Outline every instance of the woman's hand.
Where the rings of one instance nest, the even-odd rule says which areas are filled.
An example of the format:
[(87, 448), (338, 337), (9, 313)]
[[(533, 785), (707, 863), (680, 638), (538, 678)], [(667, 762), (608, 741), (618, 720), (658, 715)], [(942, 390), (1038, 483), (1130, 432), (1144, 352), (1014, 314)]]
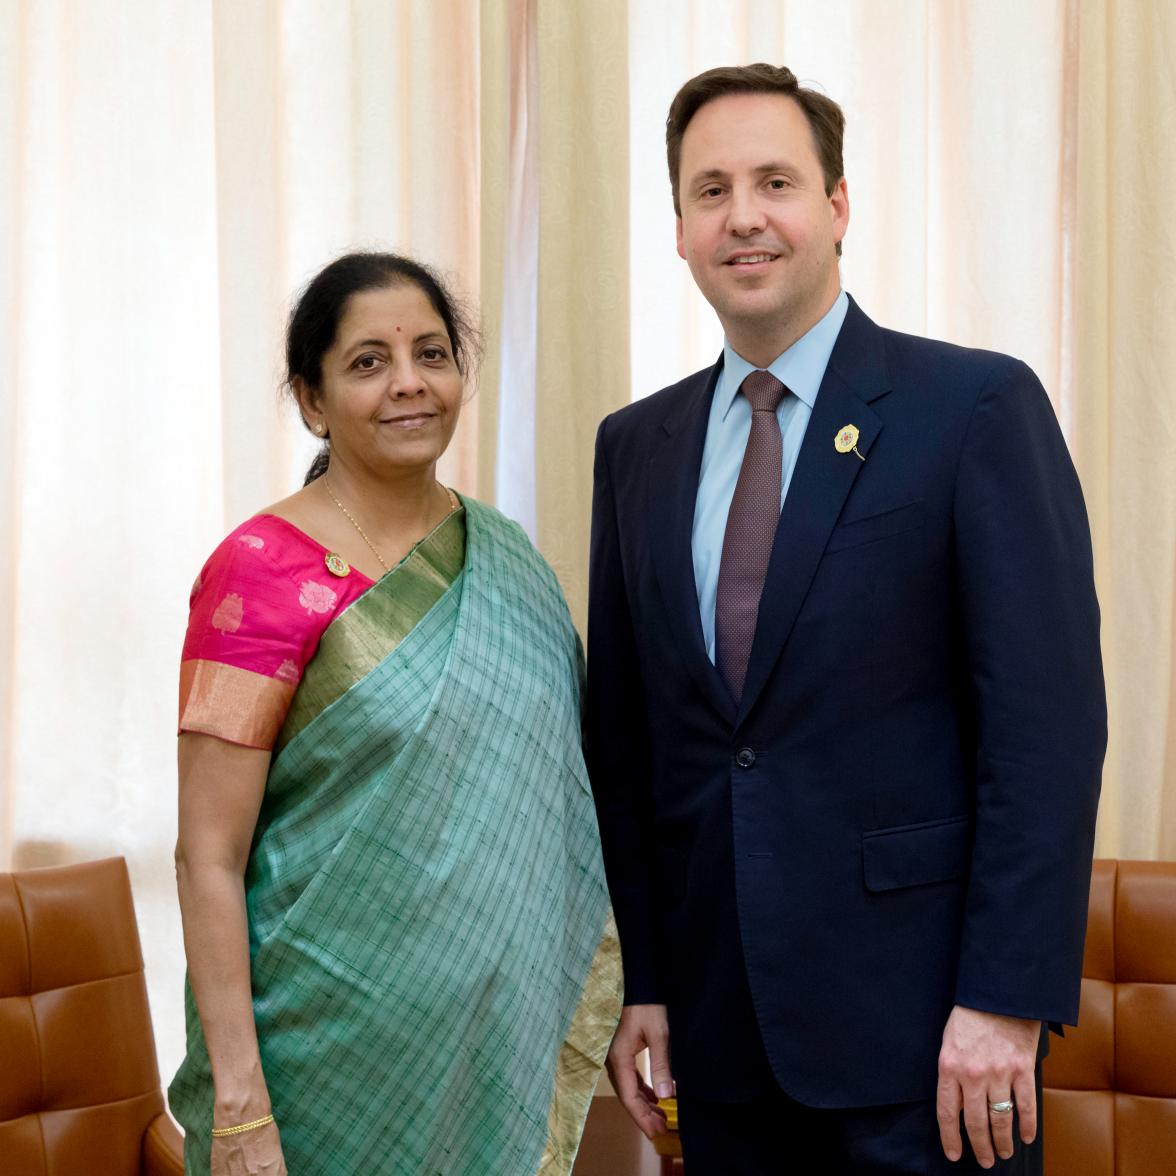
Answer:
[(274, 1121), (263, 1126), (237, 1135), (213, 1138), (211, 1148), (211, 1176), (288, 1176), (282, 1152), (278, 1128)]

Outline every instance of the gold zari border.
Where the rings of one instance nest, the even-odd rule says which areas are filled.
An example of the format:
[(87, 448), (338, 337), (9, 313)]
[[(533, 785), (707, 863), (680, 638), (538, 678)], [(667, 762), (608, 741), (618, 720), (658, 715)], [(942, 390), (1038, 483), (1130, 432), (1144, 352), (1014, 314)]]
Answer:
[(179, 731), (213, 735), (232, 743), (265, 750), (271, 750), (286, 715), (296, 685), (243, 668), (204, 659), (191, 659), (181, 662)]

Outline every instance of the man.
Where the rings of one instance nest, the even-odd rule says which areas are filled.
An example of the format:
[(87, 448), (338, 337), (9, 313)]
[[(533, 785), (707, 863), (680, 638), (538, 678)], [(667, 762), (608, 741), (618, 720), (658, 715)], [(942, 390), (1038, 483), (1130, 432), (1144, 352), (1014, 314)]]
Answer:
[(1033, 372), (1011, 358), (897, 334), (875, 326), (840, 288), (838, 258), (849, 217), (840, 108), (780, 67), (714, 69), (688, 82), (673, 101), (666, 131), (679, 252), (726, 331), (717, 365), (607, 417), (597, 437), (589, 624), (588, 751), (624, 963), (627, 1005), (609, 1056), (614, 1085), (647, 1135), (665, 1128), (633, 1060), (648, 1045), (657, 1096), (677, 1085), (682, 1146), (688, 1174), (1041, 1171), (1038, 1085), (1045, 1023), (1076, 1023), (1093, 829), (1107, 731), (1089, 536), (1081, 491), (1049, 403)]

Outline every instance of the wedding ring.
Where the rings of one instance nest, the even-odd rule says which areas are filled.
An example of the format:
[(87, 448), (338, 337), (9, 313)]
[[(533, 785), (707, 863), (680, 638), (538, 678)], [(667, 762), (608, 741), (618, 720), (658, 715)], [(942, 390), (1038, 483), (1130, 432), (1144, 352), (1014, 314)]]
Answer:
[(1012, 1099), (1008, 1099), (997, 1102), (989, 1102), (989, 1111), (994, 1114), (1005, 1114), (1014, 1111), (1015, 1104)]

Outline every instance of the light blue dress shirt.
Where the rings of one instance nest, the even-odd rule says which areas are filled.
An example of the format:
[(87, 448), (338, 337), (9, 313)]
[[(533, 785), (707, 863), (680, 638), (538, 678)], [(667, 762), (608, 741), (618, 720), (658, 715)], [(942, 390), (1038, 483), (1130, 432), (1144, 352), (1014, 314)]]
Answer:
[[(745, 377), (756, 369), (725, 343), (722, 368), (712, 399), (701, 466), (692, 533), (692, 554), (697, 595), (707, 653), (713, 664), (715, 655), (715, 610), (721, 553), (728, 515), (750, 431), (752, 412), (749, 402), (737, 393)], [(848, 309), (848, 296), (842, 290), (827, 314), (767, 368), (793, 393), (784, 396), (777, 410), (783, 440), (781, 508), (787, 493), (800, 449), (828, 362)]]

